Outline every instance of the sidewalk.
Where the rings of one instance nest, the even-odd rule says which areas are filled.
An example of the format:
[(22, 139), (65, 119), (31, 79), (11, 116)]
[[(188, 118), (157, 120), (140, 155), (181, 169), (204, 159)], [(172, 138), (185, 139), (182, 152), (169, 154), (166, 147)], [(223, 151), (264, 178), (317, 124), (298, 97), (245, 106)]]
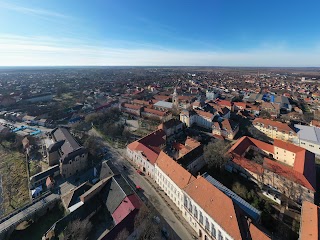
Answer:
[(180, 210), (174, 203), (165, 193), (163, 190), (158, 190), (160, 189), (158, 185), (155, 183), (153, 179), (148, 176), (144, 176), (144, 177), (147, 181), (155, 190), (158, 194), (164, 201), (169, 208), (174, 214), (175, 216), (187, 230), (192, 236), (197, 236), (196, 232), (192, 229), (192, 227), (188, 224), (184, 218), (183, 219), (182, 213)]

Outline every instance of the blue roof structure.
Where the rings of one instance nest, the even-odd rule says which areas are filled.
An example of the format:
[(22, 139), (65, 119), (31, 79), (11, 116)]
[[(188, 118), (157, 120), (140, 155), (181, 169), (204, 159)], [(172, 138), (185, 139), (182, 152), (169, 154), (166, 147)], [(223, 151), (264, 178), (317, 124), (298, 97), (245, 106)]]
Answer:
[(221, 191), (229, 197), (244, 211), (253, 219), (257, 221), (259, 220), (261, 215), (261, 211), (258, 210), (252, 206), (247, 202), (235, 193), (228, 188), (212, 177), (207, 173), (206, 172), (203, 176), (205, 179)]

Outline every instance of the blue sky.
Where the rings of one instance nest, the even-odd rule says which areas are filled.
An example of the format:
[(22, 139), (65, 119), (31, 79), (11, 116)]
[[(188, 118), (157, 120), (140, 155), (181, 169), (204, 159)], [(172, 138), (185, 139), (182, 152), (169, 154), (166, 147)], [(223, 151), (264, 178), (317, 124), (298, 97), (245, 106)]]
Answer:
[(151, 65), (224, 66), (320, 66), (320, 18), (318, 12), (320, 8), (320, 1), (302, 1), (290, 0), (273, 1), (245, 0), (241, 1), (221, 0), (195, 1), (159, 0), (92, 0), (88, 1), (70, 0), (0, 0), (0, 66), (85, 65), (106, 65), (110, 66), (123, 65)]

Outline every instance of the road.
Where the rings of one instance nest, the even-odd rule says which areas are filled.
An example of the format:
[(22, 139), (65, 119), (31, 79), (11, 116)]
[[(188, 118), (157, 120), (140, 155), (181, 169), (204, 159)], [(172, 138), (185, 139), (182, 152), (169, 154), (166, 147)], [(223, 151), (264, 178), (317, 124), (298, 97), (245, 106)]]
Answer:
[[(179, 238), (185, 240), (192, 239), (192, 235), (196, 234), (191, 228), (191, 227), (187, 229), (177, 218), (170, 208), (168, 207), (166, 203), (153, 186), (146, 180), (147, 176), (142, 176), (138, 174), (133, 166), (116, 150), (107, 142), (102, 140), (102, 142), (108, 149), (110, 154), (110, 158), (114, 164), (121, 172), (121, 174), (127, 178), (129, 183), (133, 183), (135, 186), (139, 186), (143, 189), (143, 193), (139, 193), (139, 196), (143, 198), (145, 197), (151, 201), (156, 209), (160, 213), (162, 217), (169, 225), (175, 232)], [(89, 130), (89, 134), (101, 139), (101, 135), (94, 129)], [(127, 170), (123, 171), (123, 166), (126, 166)]]

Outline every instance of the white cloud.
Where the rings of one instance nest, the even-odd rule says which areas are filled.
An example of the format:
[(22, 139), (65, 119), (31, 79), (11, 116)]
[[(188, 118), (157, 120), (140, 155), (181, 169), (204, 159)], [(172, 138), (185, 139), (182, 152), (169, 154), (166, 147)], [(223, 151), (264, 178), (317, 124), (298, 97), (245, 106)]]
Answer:
[(9, 10), (18, 12), (24, 14), (36, 16), (49, 19), (50, 18), (68, 19), (71, 17), (64, 14), (54, 11), (38, 8), (32, 8), (20, 6), (12, 3), (6, 2), (0, 2), (0, 8), (3, 8)]
[[(64, 38), (57, 39), (48, 37), (25, 37), (9, 35), (4, 35), (0, 37), (0, 65), (5, 66), (83, 66), (87, 65), (130, 66), (234, 66), (315, 66), (320, 67), (319, 49), (312, 52), (298, 51), (289, 51), (283, 48), (269, 46), (244, 52), (238, 51), (239, 52), (211, 51), (207, 52), (203, 51), (183, 51), (171, 49), (166, 49), (142, 43), (137, 44), (125, 42), (121, 44), (113, 44), (118, 41), (108, 41), (104, 44), (92, 41), (90, 45), (79, 40)], [(120, 47), (121, 45), (126, 47)]]

